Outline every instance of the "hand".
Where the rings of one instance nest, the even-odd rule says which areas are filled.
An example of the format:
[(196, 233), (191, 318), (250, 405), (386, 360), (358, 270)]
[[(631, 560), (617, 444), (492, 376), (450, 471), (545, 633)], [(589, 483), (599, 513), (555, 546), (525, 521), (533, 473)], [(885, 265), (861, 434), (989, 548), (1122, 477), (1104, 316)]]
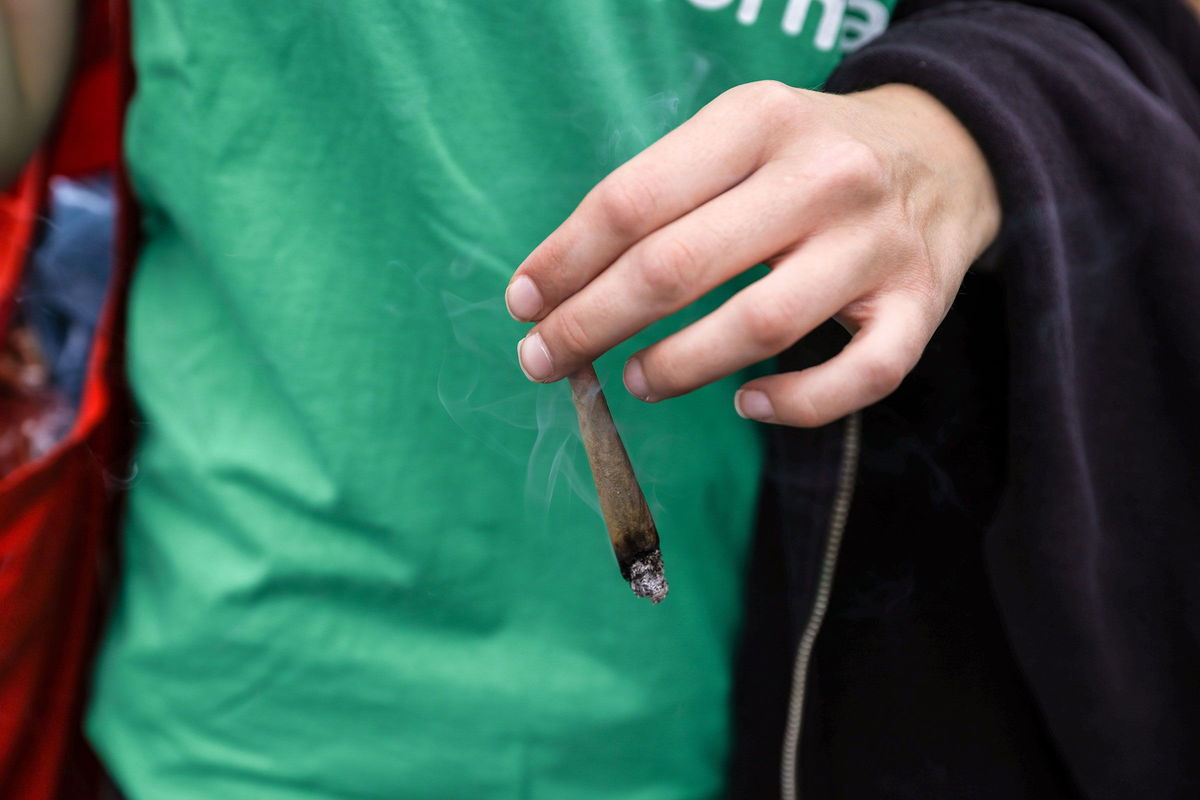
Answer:
[(681, 395), (783, 351), (827, 319), (835, 318), (854, 335), (840, 355), (810, 369), (760, 378), (745, 384), (734, 399), (740, 415), (768, 422), (808, 427), (827, 423), (888, 396), (914, 366), (954, 298), (967, 269), (997, 234), (1001, 212), (989, 168), (971, 136), (937, 100), (915, 87), (895, 84), (848, 96), (827, 95), (764, 81), (733, 88), (600, 182), (569, 217), (518, 267), (505, 295), (513, 317), (538, 323), (518, 347), (521, 366), (531, 381), (556, 381), (643, 329), (760, 262), (772, 270), (700, 320), (632, 356), (624, 368), (624, 383), (631, 393), (650, 402)]

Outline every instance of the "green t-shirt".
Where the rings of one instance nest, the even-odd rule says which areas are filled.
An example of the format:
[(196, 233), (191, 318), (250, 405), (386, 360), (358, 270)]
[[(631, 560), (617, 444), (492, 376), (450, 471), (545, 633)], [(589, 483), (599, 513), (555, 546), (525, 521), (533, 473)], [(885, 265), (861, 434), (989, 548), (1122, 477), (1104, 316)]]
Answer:
[(566, 386), (529, 384), (516, 366), (515, 345), (524, 327), (507, 318), (501, 295), (514, 268), (600, 178), (730, 86), (767, 77), (816, 88), (834, 66), (843, 47), (888, 18), (879, 0), (532, 0), (133, 0), (138, 84), (126, 138), (131, 172), (144, 212), (145, 242), (130, 301), (129, 373), (144, 417), (124, 539), (124, 580), (97, 671), (88, 733), (131, 800), (315, 800), (457, 798), (670, 800), (719, 797), (728, 745), (730, 666), (761, 457), (759, 433), (732, 412), (733, 379), (654, 407), (629, 398), (618, 380), (624, 357), (721, 300), (719, 296), (648, 331), (597, 365), (661, 531), (672, 596), (658, 608), (636, 598), (618, 576), (597, 506)]

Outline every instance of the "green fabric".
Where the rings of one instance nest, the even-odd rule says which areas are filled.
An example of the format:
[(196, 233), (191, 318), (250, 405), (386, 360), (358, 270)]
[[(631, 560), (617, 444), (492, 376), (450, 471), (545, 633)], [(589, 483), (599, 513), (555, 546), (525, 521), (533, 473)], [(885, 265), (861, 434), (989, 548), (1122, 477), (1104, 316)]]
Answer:
[[(753, 25), (737, 21), (758, 3), (717, 0), (459, 0), (134, 0), (138, 85), (127, 140), (132, 176), (144, 207), (146, 239), (130, 307), (129, 373), (145, 417), (125, 533), (124, 583), (98, 668), (88, 733), (131, 800), (484, 798), (664, 800), (719, 797), (727, 750), (730, 665), (761, 456), (759, 432), (733, 415), (734, 379), (659, 406), (642, 405), (620, 389), (619, 368), (630, 352), (704, 310), (686, 311), (600, 361), (599, 369), (659, 523), (672, 594), (660, 607), (636, 599), (620, 579), (609, 549), (565, 385), (534, 386), (517, 369), (514, 347), (524, 327), (508, 319), (500, 296), (513, 269), (601, 177), (731, 85), (767, 77), (815, 88), (839, 57), (813, 45), (826, 4), (815, 3), (799, 35), (782, 30), (786, 2), (763, 2)], [(850, 19), (872, 4), (853, 0)]]

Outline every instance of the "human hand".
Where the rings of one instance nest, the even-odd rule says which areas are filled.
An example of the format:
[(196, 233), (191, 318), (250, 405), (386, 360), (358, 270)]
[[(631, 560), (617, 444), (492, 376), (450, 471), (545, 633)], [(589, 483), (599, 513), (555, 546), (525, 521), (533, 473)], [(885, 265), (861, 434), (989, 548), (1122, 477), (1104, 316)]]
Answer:
[(518, 347), (521, 367), (532, 381), (558, 381), (627, 338), (758, 263), (772, 269), (703, 318), (632, 356), (624, 368), (624, 383), (632, 394), (651, 402), (681, 395), (785, 350), (827, 319), (835, 318), (854, 335), (849, 344), (829, 361), (799, 372), (770, 375), (745, 384), (734, 399), (740, 415), (768, 422), (800, 426), (822, 425), (890, 395), (915, 364), (949, 308), (968, 268), (996, 236), (1001, 215), (991, 172), (970, 134), (935, 98), (911, 86), (894, 84), (843, 97), (761, 82), (735, 87), (704, 107), (694, 117), (603, 179), (517, 269), (505, 295), (512, 316), (538, 323)]

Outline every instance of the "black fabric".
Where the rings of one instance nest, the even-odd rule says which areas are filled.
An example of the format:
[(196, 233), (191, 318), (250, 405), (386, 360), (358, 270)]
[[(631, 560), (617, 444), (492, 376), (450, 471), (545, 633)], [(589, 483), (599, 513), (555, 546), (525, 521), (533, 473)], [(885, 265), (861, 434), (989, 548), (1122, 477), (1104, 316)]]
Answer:
[[(969, 279), (959, 304), (917, 370), (895, 397), (866, 413), (863, 468), (828, 626), (819, 641), (805, 722), (805, 797), (973, 797), (1200, 798), (1200, 403), (1200, 194), (1200, 26), (1179, 0), (1032, 0), (1028, 2), (901, 2), (896, 25), (839, 67), (827, 88), (843, 93), (895, 81), (921, 86), (945, 103), (973, 134), (993, 167), (1005, 213), (1002, 235), (987, 256), (996, 274)], [(777, 797), (779, 718), (742, 711), (739, 735), (762, 743), (762, 793), (733, 797)], [(813, 548), (787, 534), (798, 525), (784, 499), (778, 527), (764, 526), (796, 559)], [(771, 631), (769, 603), (759, 598), (748, 630)], [(796, 471), (785, 459), (805, 459), (803, 448), (793, 448), (774, 469)], [(756, 769), (742, 746), (733, 773)], [(755, 680), (744, 657), (739, 680)], [(794, 621), (775, 622), (774, 631), (795, 630)], [(777, 725), (751, 729), (753, 719)]]
[(801, 769), (805, 800), (824, 798), (969, 798), (973, 800), (1066, 799), (1078, 796), (1010, 648), (991, 591), (984, 564), (984, 535), (1004, 489), (1006, 372), (974, 365), (1004, 365), (1003, 298), (995, 276), (971, 276), (917, 368), (894, 396), (863, 412), (862, 458), (833, 593), (812, 666)]
[[(759, 800), (778, 795), (783, 734), (792, 677), (793, 654), (813, 604), (843, 452), (844, 422), (813, 430), (768, 427), (769, 445), (757, 530), (749, 568), (745, 614), (734, 689), (734, 752), (731, 760), (729, 797)], [(823, 361), (840, 348), (847, 337), (835, 323), (828, 323), (783, 358), (783, 369), (800, 369)]]

